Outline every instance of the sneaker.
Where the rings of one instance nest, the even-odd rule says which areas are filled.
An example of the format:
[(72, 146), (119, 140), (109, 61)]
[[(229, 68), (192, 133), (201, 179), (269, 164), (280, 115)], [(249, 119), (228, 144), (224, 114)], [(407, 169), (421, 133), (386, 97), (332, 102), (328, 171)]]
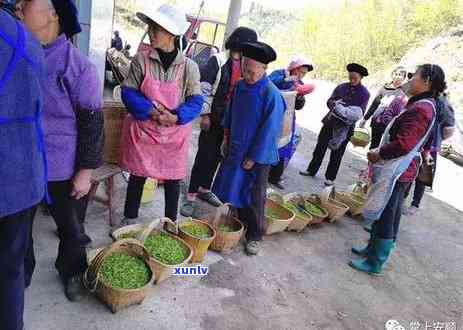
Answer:
[(257, 241), (248, 241), (245, 248), (248, 255), (257, 255), (259, 251), (259, 242)]
[(218, 207), (222, 205), (222, 203), (216, 195), (210, 191), (206, 192), (198, 192), (196, 197), (206, 202), (215, 207)]
[(328, 187), (332, 186), (334, 185), (334, 181), (330, 180), (325, 180), (324, 185)]
[(196, 203), (193, 201), (188, 201), (188, 200), (184, 202), (180, 209), (180, 213), (182, 216), (189, 217), (193, 217), (196, 207)]
[(419, 208), (415, 206), (411, 206), (407, 208), (401, 213), (407, 216), (414, 216), (419, 210)]
[(299, 174), (303, 176), (315, 177), (315, 174), (313, 174), (308, 171), (300, 171)]
[(72, 302), (80, 301), (86, 294), (86, 292), (83, 286), (82, 279), (81, 275), (76, 275), (78, 276), (75, 276), (65, 280), (64, 283), (65, 291), (65, 295), (68, 300)]

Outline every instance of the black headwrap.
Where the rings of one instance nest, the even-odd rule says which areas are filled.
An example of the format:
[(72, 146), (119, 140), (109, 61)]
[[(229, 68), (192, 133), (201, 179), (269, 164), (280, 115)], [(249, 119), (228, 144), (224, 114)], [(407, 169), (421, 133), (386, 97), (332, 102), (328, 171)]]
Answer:
[(52, 0), (53, 5), (56, 12), (59, 18), (59, 22), (63, 33), (68, 37), (66, 38), (71, 38), (82, 31), (78, 18), (78, 11), (75, 5), (73, 0)]

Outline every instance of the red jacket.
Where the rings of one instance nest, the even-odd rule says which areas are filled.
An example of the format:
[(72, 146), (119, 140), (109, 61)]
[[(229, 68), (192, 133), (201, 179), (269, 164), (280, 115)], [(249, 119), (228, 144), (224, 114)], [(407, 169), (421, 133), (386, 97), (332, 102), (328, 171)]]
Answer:
[[(423, 138), (432, 122), (433, 116), (433, 109), (430, 103), (424, 102), (416, 102), (425, 99), (430, 100), (435, 106), (435, 102), (430, 93), (424, 93), (411, 98), (406, 106), (406, 110), (396, 119), (390, 130), (390, 142), (380, 148), (380, 158), (387, 160), (397, 158), (409, 153)], [(419, 158), (415, 158), (407, 169), (398, 180), (401, 182), (413, 182), (417, 176), (419, 165)], [(422, 151), (430, 148), (430, 141), (422, 147)]]

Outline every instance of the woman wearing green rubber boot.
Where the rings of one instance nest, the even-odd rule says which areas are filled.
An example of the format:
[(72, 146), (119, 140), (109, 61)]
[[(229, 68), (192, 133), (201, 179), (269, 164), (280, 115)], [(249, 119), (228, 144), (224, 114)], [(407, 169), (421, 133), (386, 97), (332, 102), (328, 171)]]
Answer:
[(412, 79), (410, 93), (412, 95), (403, 112), (390, 123), (386, 130), (379, 147), (370, 151), (367, 156), (372, 168), (372, 183), (363, 212), (366, 223), (373, 223), (370, 240), (366, 248), (353, 248), (352, 252), (364, 257), (364, 259), (350, 261), (349, 265), (355, 269), (374, 275), (381, 275), (383, 267), (395, 245), (395, 240), (399, 227), (403, 201), (407, 190), (416, 177), (420, 166), (420, 153), (431, 145), (429, 137), (435, 122), (436, 114), (435, 101), (446, 88), (445, 75), (442, 69), (438, 65), (426, 64), (419, 67)]

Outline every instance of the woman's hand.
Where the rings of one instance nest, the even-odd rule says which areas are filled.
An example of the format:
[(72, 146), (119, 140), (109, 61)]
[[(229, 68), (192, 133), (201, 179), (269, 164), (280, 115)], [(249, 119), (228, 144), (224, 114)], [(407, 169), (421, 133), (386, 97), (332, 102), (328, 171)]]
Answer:
[(201, 115), (200, 128), (201, 130), (205, 131), (209, 131), (211, 126), (211, 122), (210, 117), (209, 115), (203, 115), (202, 117)]
[(83, 169), (78, 171), (76, 175), (74, 176), (72, 184), (73, 184), (73, 188), (71, 194), (71, 196), (78, 200), (85, 196), (89, 193), (91, 186), (91, 182), (92, 170), (88, 169)]
[(425, 153), (424, 157), (424, 161), (428, 166), (432, 166), (434, 164), (434, 160), (431, 154), (429, 153)]
[(178, 120), (178, 116), (174, 114), (173, 114), (166, 108), (162, 105), (158, 105), (157, 111), (159, 112), (158, 121), (162, 126), (164, 126), (168, 127), (176, 125)]
[(151, 120), (155, 121), (156, 122), (160, 121), (159, 120), (159, 112), (155, 109), (151, 112), (150, 116)]
[(369, 162), (374, 164), (378, 162), (381, 158), (379, 154), (379, 150), (372, 150), (367, 153), (367, 157)]
[(168, 113), (164, 113), (159, 116), (159, 123), (163, 126), (169, 127), (174, 126), (176, 125), (178, 120), (178, 116), (169, 112)]
[(243, 168), (246, 170), (250, 170), (254, 167), (255, 163), (253, 160), (249, 159), (245, 159), (245, 161), (243, 163)]

